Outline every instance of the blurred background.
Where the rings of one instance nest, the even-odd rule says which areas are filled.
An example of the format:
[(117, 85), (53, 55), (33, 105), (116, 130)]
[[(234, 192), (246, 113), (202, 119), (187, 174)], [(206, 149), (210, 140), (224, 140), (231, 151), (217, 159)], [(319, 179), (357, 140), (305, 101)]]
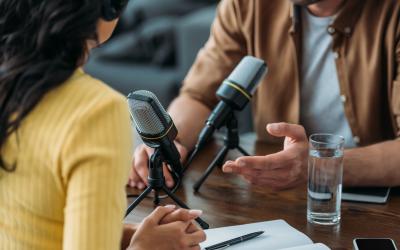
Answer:
[[(86, 72), (102, 80), (118, 91), (125, 95), (132, 91), (143, 89), (154, 92), (166, 108), (178, 94), (183, 80), (194, 61), (198, 52), (207, 40), (210, 34), (210, 28), (214, 18), (219, 0), (131, 0), (121, 18), (113, 37), (103, 46), (94, 50), (85, 68)], [(253, 130), (250, 104), (246, 109), (238, 114), (240, 132), (248, 132)]]
[(131, 0), (127, 7), (111, 40), (101, 47), (94, 50), (85, 68), (86, 72), (102, 80), (118, 91), (125, 95), (134, 90), (143, 89), (149, 90), (155, 93), (166, 108), (171, 100), (177, 95), (183, 79), (193, 62), (199, 50), (209, 37), (210, 29), (215, 13), (218, 0)]
[[(92, 51), (89, 61), (85, 67), (86, 72), (102, 80), (121, 93), (126, 96), (129, 92), (142, 89), (149, 90), (156, 94), (163, 105), (167, 107), (178, 94), (183, 80), (194, 61), (198, 52), (208, 39), (211, 25), (215, 16), (218, 0), (131, 0), (121, 18), (113, 37), (103, 46)], [(250, 104), (245, 111), (238, 113), (240, 132), (248, 132), (253, 130)]]

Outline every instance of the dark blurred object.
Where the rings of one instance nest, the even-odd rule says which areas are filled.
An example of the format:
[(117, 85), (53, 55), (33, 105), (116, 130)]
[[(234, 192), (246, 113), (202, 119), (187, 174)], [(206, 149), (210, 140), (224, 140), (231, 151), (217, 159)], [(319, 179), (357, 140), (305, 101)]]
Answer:
[(130, 2), (121, 18), (119, 25), (112, 39), (101, 47), (93, 50), (85, 69), (88, 73), (104, 81), (117, 90), (126, 95), (130, 92), (140, 89), (150, 90), (158, 96), (163, 105), (168, 105), (173, 98), (177, 96), (182, 81), (193, 62), (199, 50), (209, 37), (210, 29), (215, 13), (217, 0), (135, 0)]
[(115, 36), (112, 40), (103, 47), (97, 50), (95, 55), (97, 60), (101, 60), (103, 61), (146, 64), (163, 67), (172, 67), (176, 65), (176, 47), (175, 30), (176, 18), (169, 17), (151, 19), (142, 27), (137, 29), (133, 32), (125, 32)]
[(162, 16), (173, 16), (177, 17), (186, 15), (189, 13), (218, 2), (218, 0), (136, 0), (132, 0), (128, 5), (119, 23), (118, 31), (131, 30), (136, 28), (148, 20), (156, 18)]

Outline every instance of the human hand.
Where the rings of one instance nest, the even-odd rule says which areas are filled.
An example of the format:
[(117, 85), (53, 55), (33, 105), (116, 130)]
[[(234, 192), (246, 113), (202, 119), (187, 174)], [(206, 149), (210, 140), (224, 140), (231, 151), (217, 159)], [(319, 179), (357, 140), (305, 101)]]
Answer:
[[(192, 233), (188, 232), (188, 229), (193, 220), (183, 221), (176, 221), (165, 224), (161, 223), (164, 218), (175, 211), (175, 206), (167, 206), (165, 207), (158, 207), (152, 214), (145, 218), (132, 238), (129, 248), (129, 250), (146, 250), (150, 249), (163, 250), (200, 250), (199, 243), (205, 240), (206, 238), (204, 231), (198, 230)], [(172, 219), (174, 216), (170, 215)]]
[(229, 161), (224, 164), (223, 169), (224, 173), (235, 173), (240, 175), (245, 178), (248, 182), (256, 186), (269, 187), (276, 190), (280, 190), (290, 188), (306, 181), (307, 179), (308, 151), (308, 140), (304, 128), (299, 125), (284, 123), (276, 123), (272, 124), (269, 124), (266, 129), (272, 135), (278, 137), (285, 137), (283, 150), (277, 153), (264, 156), (251, 156), (241, 157), (234, 161)]
[[(136, 148), (132, 162), (132, 166), (129, 177), (128, 184), (131, 187), (135, 187), (139, 189), (144, 189), (148, 184), (148, 164), (150, 156), (153, 154), (154, 150), (143, 143)], [(163, 168), (164, 175), (167, 187), (171, 188), (175, 185), (174, 180), (166, 165), (164, 165)], [(179, 142), (175, 141), (175, 144), (181, 156), (181, 161), (184, 162), (188, 154), (188, 150), (182, 145)]]
[[(189, 210), (180, 208), (174, 211), (167, 215), (161, 220), (161, 224), (166, 224), (171, 223), (177, 221), (191, 221), (201, 216), (202, 212), (201, 210)], [(198, 227), (195, 223), (191, 223), (188, 228), (186, 232), (191, 233), (193, 233), (202, 229)]]
[(128, 248), (132, 237), (140, 225), (141, 224), (124, 224), (123, 229), (123, 233), (121, 241), (121, 249), (126, 249)]

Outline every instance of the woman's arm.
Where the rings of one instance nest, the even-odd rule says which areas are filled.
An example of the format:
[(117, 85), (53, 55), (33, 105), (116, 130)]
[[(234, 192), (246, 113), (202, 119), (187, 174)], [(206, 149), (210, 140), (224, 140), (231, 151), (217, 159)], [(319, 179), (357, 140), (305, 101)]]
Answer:
[(122, 235), (123, 217), (126, 205), (125, 185), (127, 178), (132, 149), (132, 139), (129, 115), (125, 101), (122, 97), (111, 96), (103, 97), (88, 107), (82, 107), (82, 114), (72, 127), (64, 146), (61, 162), (62, 166), (61, 172), (66, 190), (66, 202), (65, 206), (63, 248), (65, 250), (106, 250), (119, 249)]

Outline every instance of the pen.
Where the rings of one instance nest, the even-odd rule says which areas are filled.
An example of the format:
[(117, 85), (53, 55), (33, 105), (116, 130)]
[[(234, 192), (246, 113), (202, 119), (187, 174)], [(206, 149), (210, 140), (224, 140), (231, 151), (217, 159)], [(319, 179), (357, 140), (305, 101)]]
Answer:
[(247, 241), (256, 237), (264, 233), (264, 231), (260, 231), (256, 232), (244, 235), (233, 239), (216, 244), (205, 248), (205, 250), (214, 250), (228, 247), (239, 243)]

